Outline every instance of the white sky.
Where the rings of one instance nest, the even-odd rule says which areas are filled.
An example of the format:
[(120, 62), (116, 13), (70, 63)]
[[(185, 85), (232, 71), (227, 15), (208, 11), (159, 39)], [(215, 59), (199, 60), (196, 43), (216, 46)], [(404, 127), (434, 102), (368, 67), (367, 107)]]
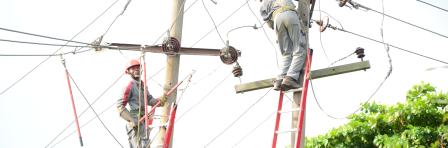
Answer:
[[(178, 109), (174, 135), (174, 147), (203, 147), (210, 143), (209, 147), (271, 147), (275, 117), (271, 117), (252, 133), (242, 140), (252, 130), (276, 110), (278, 99), (278, 92), (271, 91), (257, 103), (229, 129), (213, 141), (212, 140), (266, 93), (268, 89), (259, 90), (242, 94), (236, 94), (233, 87), (241, 81), (231, 75), (219, 85), (231, 72), (232, 66), (223, 64), (218, 57), (194, 56), (181, 56), (179, 81), (193, 70), (197, 70), (187, 90), (178, 92), (178, 97), (182, 97)], [(52, 57), (22, 80), (0, 96), (0, 147), (44, 147), (70, 123), (74, 118), (63, 66), (59, 57)], [(358, 109), (359, 104), (367, 100), (384, 78), (389, 68), (386, 50), (383, 45), (346, 33), (329, 29), (322, 33), (322, 43), (328, 58), (323, 53), (316, 24), (310, 30), (310, 47), (314, 49), (312, 70), (326, 68), (330, 63), (351, 53), (358, 47), (365, 48), (366, 55), (365, 59), (370, 61), (371, 69), (347, 74), (314, 80), (313, 85), (319, 103), (327, 113), (337, 117), (343, 117)], [(114, 0), (85, 0), (69, 1), (47, 0), (34, 1), (30, 0), (1, 0), (0, 5), (0, 27), (59, 38), (70, 39), (109, 6)], [(274, 77), (277, 67), (275, 55), (276, 51), (266, 37), (275, 43), (275, 33), (266, 27), (267, 37), (261, 29), (255, 30), (247, 28), (236, 30), (227, 35), (228, 30), (241, 26), (259, 24), (259, 1), (250, 0), (248, 4), (255, 13), (256, 18), (245, 5), (218, 28), (223, 40), (229, 40), (231, 45), (243, 52), (239, 60), (245, 74), (240, 78), (243, 83)], [(406, 91), (422, 81), (427, 82), (446, 92), (448, 88), (446, 64), (418, 56), (390, 47), (393, 70), (391, 75), (371, 101), (391, 104), (405, 100)], [(109, 42), (144, 44), (160, 44), (163, 40), (156, 40), (170, 27), (172, 7), (171, 1), (150, 1), (134, 0), (114, 24), (102, 41)], [(100, 52), (91, 51), (79, 54), (65, 56), (68, 69), (83, 93), (91, 103), (123, 73), (123, 69), (128, 59), (138, 57), (141, 53), (130, 51), (105, 50)], [(386, 17), (384, 21), (384, 38), (387, 43), (446, 62), (448, 61), (448, 53), (445, 49), (448, 39), (408, 25)], [(384, 7), (387, 14), (444, 35), (448, 35), (448, 13), (416, 1), (396, 0), (384, 2)], [(203, 6), (201, 1), (196, 1), (184, 16), (182, 46), (221, 49), (224, 45), (215, 30), (199, 42), (202, 37), (214, 27)], [(329, 13), (343, 25), (344, 29), (379, 40), (382, 16), (371, 11), (365, 11), (339, 7), (336, 1), (321, 1), (320, 9)], [(101, 116), (102, 120), (123, 146), (128, 147), (127, 136), (124, 129), (125, 123), (118, 115), (114, 107), (108, 108), (117, 101), (126, 79), (121, 80), (92, 105), (97, 113), (105, 111)], [(0, 60), (0, 67), (3, 71), (0, 78), (1, 93), (47, 57), (24, 57), (2, 56)], [(318, 106), (310, 88), (308, 95), (306, 127), (306, 136), (313, 136), (324, 133), (348, 121), (329, 118)], [(120, 147), (96, 118), (80, 130), (86, 147)], [(165, 77), (166, 55), (146, 53), (148, 78), (162, 69), (149, 83), (150, 92), (155, 96), (161, 96)], [(73, 40), (84, 42), (91, 42), (104, 33), (109, 25), (120, 12), (127, 1), (121, 0), (102, 17)], [(31, 45), (4, 42), (0, 42), (0, 54), (50, 54), (60, 47)], [(245, 0), (218, 1), (217, 6), (208, 0), (203, 0), (217, 25), (243, 4)], [(64, 42), (29, 36), (0, 30), (0, 39), (63, 44)], [(72, 82), (72, 86), (78, 115), (89, 106)], [(54, 147), (80, 147), (76, 132)], [(357, 2), (378, 11), (382, 10), (381, 1), (357, 0)], [(78, 121), (83, 125), (96, 115), (89, 109)], [(279, 136), (278, 148), (289, 144), (289, 134)], [(426, 0), (426, 2), (448, 9), (448, 2), (440, 0)], [(281, 129), (287, 129), (290, 124), (290, 115), (283, 114)], [(77, 128), (73, 125), (49, 146), (58, 142)], [(354, 55), (336, 65), (346, 64), (360, 61)], [(313, 19), (318, 19), (326, 13), (314, 12)], [(336, 20), (330, 19), (330, 25), (341, 27)], [(291, 103), (286, 98), (284, 108), (288, 108)], [(62, 48), (63, 52), (73, 51), (73, 48)], [(195, 1), (187, 1), (186, 6), (190, 6)], [(319, 10), (319, 2), (317, 0), (315, 10)]]

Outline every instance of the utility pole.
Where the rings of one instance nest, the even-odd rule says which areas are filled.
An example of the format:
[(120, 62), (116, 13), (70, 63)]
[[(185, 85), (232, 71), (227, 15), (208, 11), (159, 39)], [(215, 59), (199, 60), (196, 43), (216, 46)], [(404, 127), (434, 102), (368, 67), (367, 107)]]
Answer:
[[(298, 2), (297, 11), (301, 22), (300, 23), (301, 30), (305, 33), (305, 39), (306, 44), (303, 50), (308, 50), (309, 46), (309, 35), (310, 15), (311, 12), (309, 7), (310, 5), (310, 1), (316, 1), (314, 0), (299, 0)], [(293, 91), (293, 96), (292, 109), (299, 108), (300, 108), (300, 100), (302, 95), (302, 91), (295, 91), (294, 93)], [(298, 124), (297, 124), (300, 112), (292, 112), (291, 129), (296, 128)], [(291, 132), (291, 148), (297, 147), (295, 145), (296, 134), (295, 132)], [(305, 128), (301, 129), (302, 133), (296, 133), (298, 134), (302, 134), (302, 136), (301, 141), (304, 141), (305, 137)], [(304, 114), (303, 121), (303, 127), (307, 127), (305, 125), (306, 114), (306, 110), (305, 109), (303, 116)], [(301, 142), (301, 148), (305, 147), (304, 146), (304, 142)], [(301, 81), (298, 82), (303, 82), (303, 78), (304, 77), (300, 76)], [(314, 7), (314, 3), (313, 5), (310, 7)]]
[[(182, 34), (183, 16), (184, 9), (183, 0), (173, 0), (173, 5), (171, 22), (175, 23), (174, 24), (171, 31), (169, 30), (170, 37), (174, 37), (181, 43)], [(176, 54), (171, 56), (167, 56), (167, 65), (165, 81), (164, 88), (164, 94), (169, 91), (172, 86), (177, 84), (178, 80), (179, 69), (180, 59), (180, 54)], [(173, 91), (172, 95), (168, 96), (167, 103), (162, 107), (161, 111), (161, 115), (160, 124), (162, 125), (166, 125), (171, 108), (171, 104), (176, 100), (177, 96), (177, 90)], [(163, 143), (165, 138), (166, 128), (160, 128), (160, 129), (157, 135), (157, 144)], [(172, 147), (172, 142), (173, 138), (170, 137), (171, 139), (169, 147), (170, 148)], [(174, 134), (174, 126), (173, 128), (173, 132)]]

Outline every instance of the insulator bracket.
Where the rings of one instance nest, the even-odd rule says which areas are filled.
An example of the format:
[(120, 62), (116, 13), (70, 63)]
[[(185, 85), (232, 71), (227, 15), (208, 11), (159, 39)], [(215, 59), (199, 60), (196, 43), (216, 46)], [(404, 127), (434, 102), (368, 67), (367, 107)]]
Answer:
[(232, 64), (237, 61), (239, 56), (241, 56), (241, 52), (233, 47), (231, 46), (227, 46), (222, 49), (221, 48), (220, 54), (220, 58), (223, 63), (228, 65)]
[(238, 63), (238, 61), (235, 66), (233, 68), (232, 72), (235, 78), (236, 77), (241, 77), (243, 74), (242, 68), (241, 67)]
[(178, 54), (178, 53), (180, 49), (180, 44), (178, 40), (176, 38), (172, 37), (170, 37), (166, 38), (163, 42), (162, 47), (162, 51), (166, 54), (170, 56), (172, 56)]
[(362, 47), (358, 47), (355, 51), (355, 53), (358, 55), (356, 56), (362, 60), (360, 61), (363, 61), (363, 57), (365, 57), (364, 49)]

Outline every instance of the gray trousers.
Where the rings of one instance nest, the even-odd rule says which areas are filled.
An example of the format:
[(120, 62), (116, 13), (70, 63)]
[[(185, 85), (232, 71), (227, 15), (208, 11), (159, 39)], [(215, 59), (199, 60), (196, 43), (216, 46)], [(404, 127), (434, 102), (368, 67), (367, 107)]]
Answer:
[(299, 22), (299, 18), (296, 12), (292, 11), (287, 11), (280, 13), (275, 16), (274, 25), (275, 23), (275, 29), (278, 37), (278, 41), (279, 47), (281, 54), (280, 71), (278, 75), (279, 78), (285, 76), (289, 76), (295, 79), (295, 80), (299, 80), (300, 71), (302, 70), (305, 64), (307, 50), (306, 47), (306, 38), (305, 34), (301, 29)]
[[(144, 124), (140, 123), (140, 126), (138, 130), (137, 127), (136, 127), (132, 129), (129, 125), (126, 126), (126, 130), (128, 134), (128, 139), (130, 146), (130, 148), (150, 148), (149, 131), (145, 128)], [(137, 119), (136, 117), (135, 119)]]

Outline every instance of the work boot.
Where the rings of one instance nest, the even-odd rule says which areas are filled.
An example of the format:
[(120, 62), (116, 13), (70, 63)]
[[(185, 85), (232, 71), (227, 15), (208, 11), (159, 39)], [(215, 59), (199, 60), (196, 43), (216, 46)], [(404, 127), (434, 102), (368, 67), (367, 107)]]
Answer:
[(299, 84), (298, 84), (297, 80), (296, 80), (293, 78), (289, 76), (285, 76), (285, 77), (282, 82), (281, 85), (281, 87), (283, 91), (287, 91), (291, 89), (295, 89), (299, 88)]
[(280, 91), (281, 89), (281, 84), (283, 80), (284, 79), (277, 79), (273, 81), (273, 89), (276, 91)]

